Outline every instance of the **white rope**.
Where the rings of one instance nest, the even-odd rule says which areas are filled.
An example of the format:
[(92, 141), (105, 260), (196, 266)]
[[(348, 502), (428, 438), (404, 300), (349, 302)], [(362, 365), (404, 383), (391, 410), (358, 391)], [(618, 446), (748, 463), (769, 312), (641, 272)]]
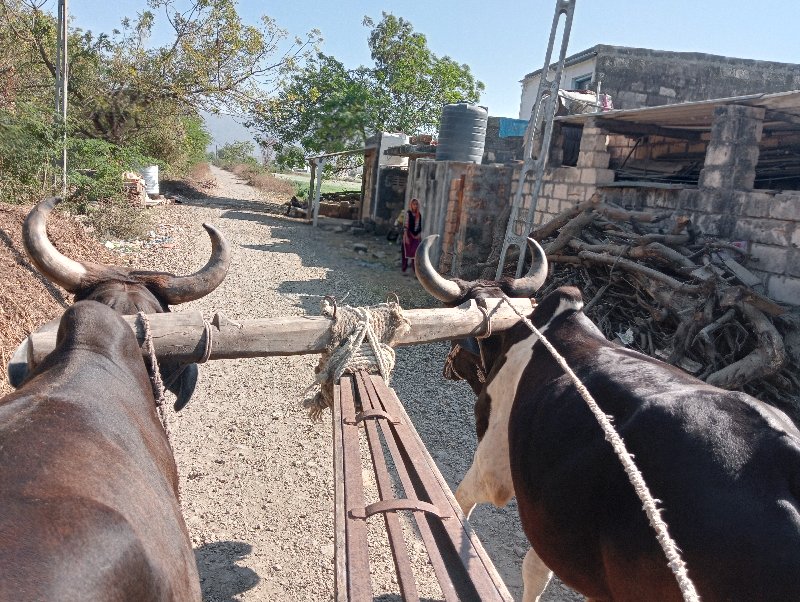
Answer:
[(155, 352), (149, 320), (146, 314), (140, 311), (136, 314), (142, 324), (144, 335), (144, 345), (149, 357), (149, 375), (154, 395), (156, 409), (162, 426), (166, 434), (171, 449), (172, 448), (170, 427), (167, 418), (165, 410), (165, 388), (161, 376)]
[[(669, 534), (667, 525), (661, 516), (661, 511), (657, 505), (658, 500), (654, 499), (647, 486), (641, 473), (634, 463), (632, 455), (628, 452), (622, 439), (615, 429), (609, 416), (604, 413), (585, 386), (569, 366), (566, 361), (545, 337), (524, 314), (517, 310), (511, 302), (507, 303), (527, 326), (539, 339), (571, 379), (582, 397), (587, 404), (603, 430), (605, 438), (612, 446), (619, 459), (636, 493), (642, 502), (644, 510), (652, 527), (656, 533), (657, 539), (668, 560), (668, 564), (676, 579), (685, 602), (699, 602), (700, 598), (693, 583), (688, 575), (686, 565), (675, 542)], [(503, 300), (509, 301), (504, 294)]]
[(318, 420), (325, 408), (333, 406), (333, 384), (338, 382), (342, 375), (360, 370), (377, 371), (388, 384), (395, 364), (395, 352), (391, 346), (394, 336), (409, 329), (409, 324), (402, 314), (402, 309), (398, 304), (393, 302), (367, 308), (346, 306), (334, 307), (327, 300), (323, 302), (323, 314), (335, 319), (332, 329), (332, 342), (322, 356), (318, 365), (315, 380), (305, 393), (314, 393), (305, 399), (303, 404), (309, 411), (310, 418)]

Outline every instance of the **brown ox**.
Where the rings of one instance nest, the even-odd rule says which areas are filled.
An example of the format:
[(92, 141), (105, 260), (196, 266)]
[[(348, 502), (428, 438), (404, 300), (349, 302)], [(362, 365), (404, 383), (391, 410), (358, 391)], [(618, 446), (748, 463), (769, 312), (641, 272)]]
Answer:
[(0, 581), (0, 600), (15, 601), (187, 601), (200, 599), (199, 581), (192, 548), (177, 498), (178, 476), (169, 443), (156, 413), (150, 381), (136, 338), (127, 323), (109, 307), (93, 301), (79, 301), (65, 312), (59, 325), (57, 346), (18, 390), (0, 400), (0, 563), (3, 575)]
[[(46, 236), (46, 219), (58, 199), (47, 199), (31, 211), (24, 224), (24, 244), (33, 262), (44, 275), (75, 295), (76, 303), (48, 327), (59, 330), (57, 348), (29, 374), (26, 343), (19, 348), (9, 367), (10, 380), (19, 390), (0, 400), (0, 567), (0, 600), (200, 600), (199, 582), (192, 549), (177, 497), (178, 477), (169, 443), (156, 414), (152, 389), (136, 338), (120, 314), (169, 312), (168, 304), (182, 303), (207, 295), (223, 281), (230, 263), (230, 249), (218, 230), (204, 224), (212, 242), (211, 260), (198, 273), (184, 277), (74, 261), (59, 253)], [(197, 365), (182, 366), (167, 360), (161, 362), (162, 375), (176, 395), (176, 410), (188, 401), (196, 383)]]
[[(712, 387), (672, 366), (609, 342), (583, 312), (580, 290), (565, 286), (543, 298), (530, 319), (564, 358), (616, 426), (655, 497), (663, 502), (663, 514), (703, 602), (743, 601), (780, 602), (800, 599), (800, 432), (784, 413), (747, 395)], [(477, 503), (490, 502), (500, 507), (516, 494), (522, 526), (532, 547), (523, 561), (524, 601), (537, 600), (554, 571), (564, 582), (593, 601), (679, 601), (682, 597), (639, 501), (601, 429), (573, 383), (531, 330), (523, 323), (452, 352), (450, 366), (479, 392), (474, 410), (479, 441), (473, 463), (457, 489), (456, 498), (467, 515)], [(530, 296), (544, 281), (548, 265), (542, 249), (531, 239), (534, 267), (524, 281), (472, 282), (445, 279), (433, 269), (428, 258), (429, 238), (418, 249), (416, 267), (419, 280), (433, 296), (449, 305), (512, 293), (515, 288)]]

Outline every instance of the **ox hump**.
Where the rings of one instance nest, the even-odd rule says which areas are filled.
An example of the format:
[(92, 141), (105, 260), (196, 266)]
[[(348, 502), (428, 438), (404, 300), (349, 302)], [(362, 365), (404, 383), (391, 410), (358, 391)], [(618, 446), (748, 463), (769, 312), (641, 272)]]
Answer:
[(582, 310), (584, 304), (580, 290), (574, 287), (560, 287), (543, 298), (538, 304), (535, 310), (534, 315), (537, 325), (546, 326), (561, 315), (577, 312)]

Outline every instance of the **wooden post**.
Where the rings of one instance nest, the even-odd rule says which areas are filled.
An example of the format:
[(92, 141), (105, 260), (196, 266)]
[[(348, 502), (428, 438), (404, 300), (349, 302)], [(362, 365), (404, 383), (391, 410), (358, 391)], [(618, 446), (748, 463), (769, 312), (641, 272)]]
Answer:
[(66, 138), (68, 95), (68, 59), (67, 50), (68, 28), (68, 0), (59, 0), (58, 7), (56, 64), (55, 115), (55, 120), (62, 127), (61, 154), (61, 178), (62, 198), (66, 198), (67, 192), (67, 142)]
[[(310, 167), (310, 176), (308, 193), (307, 200), (309, 209), (310, 205), (313, 199), (313, 191), (315, 190), (316, 176), (316, 159), (309, 159), (308, 163)], [(306, 217), (308, 218), (308, 213)]]
[(316, 183), (313, 204), (313, 227), (317, 227), (318, 223), (318, 219), (320, 200), (322, 177), (324, 169), (324, 165), (326, 164), (326, 159), (322, 157), (316, 158), (316, 165), (317, 169), (316, 174)]
[[(333, 320), (323, 316), (268, 318), (244, 320), (240, 323), (229, 320), (222, 314), (216, 314), (206, 330), (202, 315), (198, 311), (148, 314), (156, 356), (185, 361), (195, 361), (202, 358), (206, 343), (206, 332), (211, 335), (211, 351), (209, 359), (223, 359), (313, 354), (322, 353), (332, 341), (331, 328)], [(454, 308), (404, 310), (404, 315), (411, 325), (410, 330), (396, 338), (395, 345), (403, 346), (483, 335), (486, 331), (485, 317), (475, 301), (473, 300)], [(486, 310), (491, 317), (491, 331), (498, 332), (516, 325), (520, 318), (509, 306), (498, 299), (488, 299)], [(55, 348), (57, 331), (32, 333), (29, 338), (31, 363), (35, 366)], [(144, 340), (144, 332), (136, 316), (123, 316), (135, 332), (141, 346)], [(532, 307), (529, 299), (512, 299), (513, 306), (526, 316), (531, 314)]]

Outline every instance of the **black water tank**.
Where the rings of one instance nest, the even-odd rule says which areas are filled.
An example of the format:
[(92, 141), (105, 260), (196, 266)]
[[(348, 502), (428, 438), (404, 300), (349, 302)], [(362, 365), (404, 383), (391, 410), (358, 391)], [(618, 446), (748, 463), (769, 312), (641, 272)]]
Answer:
[(481, 163), (485, 142), (488, 113), (485, 108), (467, 103), (456, 103), (444, 105), (440, 125), (437, 149), (435, 157), (437, 161), (453, 161)]

